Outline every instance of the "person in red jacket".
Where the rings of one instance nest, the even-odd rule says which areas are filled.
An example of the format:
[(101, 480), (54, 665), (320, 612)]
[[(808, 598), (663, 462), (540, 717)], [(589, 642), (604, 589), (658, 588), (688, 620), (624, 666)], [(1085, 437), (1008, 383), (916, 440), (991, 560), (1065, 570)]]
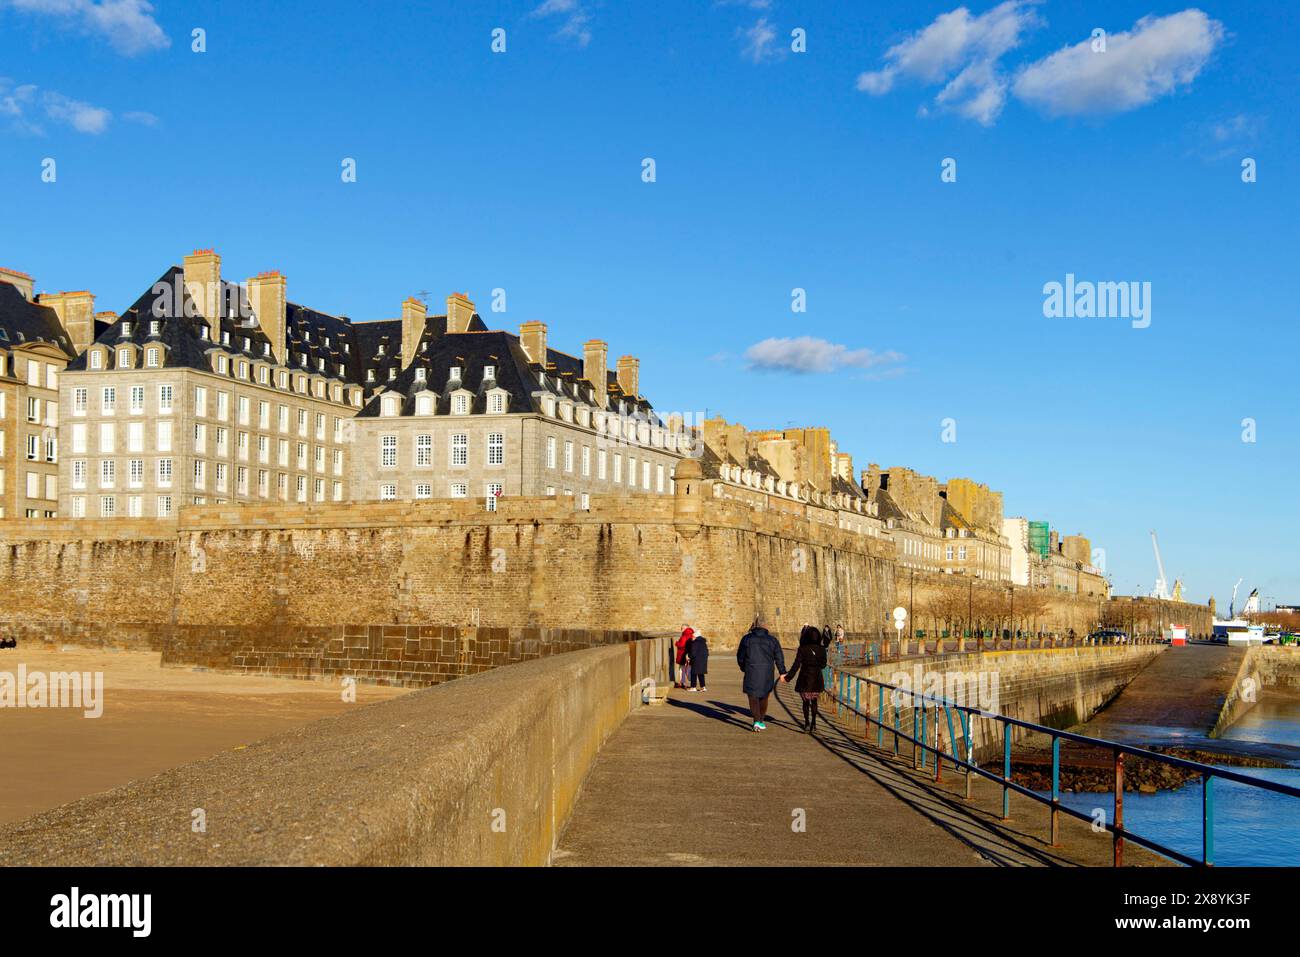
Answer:
[(674, 683), (676, 688), (685, 688), (689, 686), (687, 655), (687, 648), (694, 637), (694, 630), (689, 626), (684, 626), (681, 635), (675, 644), (675, 661), (679, 671), (678, 680)]

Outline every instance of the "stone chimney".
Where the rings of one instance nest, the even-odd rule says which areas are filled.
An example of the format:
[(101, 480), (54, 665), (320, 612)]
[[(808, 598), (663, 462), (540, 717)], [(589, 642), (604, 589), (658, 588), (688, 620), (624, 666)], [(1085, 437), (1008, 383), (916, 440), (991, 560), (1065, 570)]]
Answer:
[(16, 286), (28, 302), (34, 301), (34, 280), (30, 275), (13, 269), (0, 267), (0, 281)]
[(185, 288), (200, 316), (207, 320), (209, 328), (209, 339), (216, 341), (221, 287), (220, 257), (213, 249), (196, 250), (184, 258), (183, 265)]
[(583, 352), (583, 377), (592, 385), (596, 404), (603, 409), (607, 406), (608, 390), (608, 377), (607, 373), (608, 357), (608, 347), (605, 341), (592, 339), (584, 343)]
[(617, 381), (619, 385), (626, 394), (635, 399), (640, 397), (639, 390), (639, 360), (632, 356), (626, 355), (619, 358), (617, 364)]
[(520, 342), (530, 362), (546, 366), (547, 360), (547, 328), (545, 324), (539, 321), (530, 321), (521, 324), (519, 335)]
[(39, 304), (54, 309), (78, 356), (95, 340), (95, 321), (94, 296), (88, 291), (77, 291), (52, 294), (42, 294), (36, 298)]
[(402, 302), (401, 363), (403, 368), (409, 366), (415, 357), (426, 326), (427, 310), (425, 303), (413, 297), (409, 297)]
[(286, 333), (287, 309), (286, 278), (278, 271), (267, 271), (247, 280), (246, 287), (249, 304), (260, 327), (270, 342), (272, 353), (277, 363), (284, 364), (286, 357)]
[(470, 322), (475, 312), (474, 303), (463, 293), (453, 293), (446, 298), (446, 328), (449, 333), (463, 333), (469, 330)]

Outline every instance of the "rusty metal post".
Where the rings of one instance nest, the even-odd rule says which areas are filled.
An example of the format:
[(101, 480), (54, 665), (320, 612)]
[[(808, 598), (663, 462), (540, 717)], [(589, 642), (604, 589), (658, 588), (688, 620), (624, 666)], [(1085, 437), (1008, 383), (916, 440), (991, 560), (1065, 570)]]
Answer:
[(1114, 806), (1113, 863), (1115, 867), (1123, 867), (1124, 840), (1120, 833), (1123, 827), (1124, 756), (1122, 751), (1116, 748), (1114, 763)]
[(1051, 847), (1059, 846), (1060, 792), (1060, 738), (1053, 734), (1052, 743), (1052, 799), (1050, 823), (1051, 831)]

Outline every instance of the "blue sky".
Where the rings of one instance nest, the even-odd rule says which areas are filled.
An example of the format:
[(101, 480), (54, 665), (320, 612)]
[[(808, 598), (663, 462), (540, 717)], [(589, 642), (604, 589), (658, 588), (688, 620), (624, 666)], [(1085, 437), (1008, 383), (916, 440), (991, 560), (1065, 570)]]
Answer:
[[(982, 480), (1005, 493), (1006, 509), (1093, 538), (1120, 593), (1150, 588), (1155, 573), (1147, 529), (1158, 529), (1167, 569), (1194, 598), (1225, 601), (1237, 576), (1278, 601), (1300, 601), (1297, 510), (1296, 329), (1297, 12), (1291, 4), (1112, 2), (837, 4), (788, 0), (384, 4), (382, 16), (357, 3), (234, 4), (128, 0), (0, 0), (0, 182), (5, 200), (0, 263), (35, 274), (39, 290), (91, 288), (101, 309), (122, 309), (192, 247), (217, 247), (228, 279), (280, 268), (293, 300), (362, 320), (394, 317), (405, 295), (466, 290), (494, 326), (545, 320), (554, 346), (575, 352), (591, 336), (641, 358), (642, 388), (660, 410), (706, 410), (752, 427), (826, 424), (860, 469), (872, 462)], [(1045, 318), (1043, 286), (1070, 273), (1082, 280), (1150, 282), (1151, 326), (1135, 330), (1126, 318)], [(506, 314), (487, 312), (492, 288), (506, 290)], [(357, 182), (341, 182), (342, 159), (356, 159)], [(1241, 182), (1244, 157), (1257, 161), (1257, 182)], [(57, 182), (41, 182), (43, 159), (57, 161)], [(791, 311), (793, 289), (806, 289), (807, 312)], [(943, 159), (956, 159), (956, 182), (941, 182)], [(955, 419), (957, 442), (942, 442), (942, 420)], [(506, 52), (491, 52), (493, 29), (505, 29)], [(1106, 30), (1106, 52), (1090, 49), (1094, 28)], [(1257, 442), (1242, 442), (1244, 418), (1256, 421)], [(193, 29), (206, 30), (206, 52), (192, 52)], [(805, 31), (806, 53), (790, 50), (794, 29)], [(644, 158), (655, 159), (655, 183), (642, 182)]]

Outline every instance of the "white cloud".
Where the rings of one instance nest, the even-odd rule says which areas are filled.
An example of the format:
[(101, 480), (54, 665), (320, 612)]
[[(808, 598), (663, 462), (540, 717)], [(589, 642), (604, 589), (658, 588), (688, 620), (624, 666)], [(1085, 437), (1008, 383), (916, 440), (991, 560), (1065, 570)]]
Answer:
[(878, 353), (869, 349), (850, 349), (846, 346), (815, 337), (802, 336), (793, 338), (768, 338), (749, 347), (745, 353), (749, 368), (766, 371), (782, 371), (800, 374), (829, 373), (843, 368), (874, 369), (902, 361), (903, 356), (893, 351)]
[(1016, 96), (1051, 115), (1075, 115), (1123, 112), (1136, 109), (1192, 83), (1224, 38), (1224, 26), (1196, 8), (1162, 17), (1143, 17), (1130, 31), (1109, 35), (1104, 52), (1094, 52), (1091, 39), (1068, 46), (1024, 68), (1017, 76), (1013, 89)]
[(560, 16), (565, 20), (553, 36), (571, 40), (584, 47), (590, 43), (592, 36), (589, 26), (590, 15), (579, 0), (545, 0), (529, 14), (533, 18), (545, 18), (553, 16)]
[(170, 46), (170, 40), (153, 17), (153, 5), (146, 0), (0, 0), (0, 4), (25, 13), (54, 17), (84, 33), (103, 37), (120, 53), (130, 56), (156, 49), (164, 49)]
[(1037, 0), (1006, 0), (985, 13), (975, 16), (964, 6), (940, 15), (933, 22), (888, 49), (881, 68), (861, 73), (857, 80), (857, 89), (876, 97), (888, 93), (900, 79), (931, 85), (942, 83), (946, 84), (935, 99), (935, 104), (987, 125), (995, 121), (1005, 103), (1008, 81), (997, 67), (1001, 57), (1022, 42), (1024, 34), (1043, 23), (1034, 9)]
[(106, 130), (113, 115), (109, 110), (50, 91), (40, 92), (38, 87), (30, 84), (14, 86), (10, 80), (0, 77), (0, 117), (7, 117), (15, 131), (32, 135), (42, 135), (46, 132), (40, 121), (40, 115), (49, 120), (67, 125), (78, 132), (96, 135)]
[(156, 127), (160, 122), (160, 118), (151, 113), (144, 111), (130, 111), (122, 114), (122, 118), (127, 121), (150, 127)]
[(107, 128), (111, 115), (109, 110), (76, 100), (55, 92), (49, 91), (44, 94), (43, 103), (47, 117), (65, 123), (79, 132), (93, 134), (100, 134)]
[(777, 57), (780, 51), (775, 43), (777, 34), (766, 18), (760, 18), (754, 25), (747, 29), (741, 29), (736, 32), (743, 40), (742, 56), (752, 62), (757, 63)]

